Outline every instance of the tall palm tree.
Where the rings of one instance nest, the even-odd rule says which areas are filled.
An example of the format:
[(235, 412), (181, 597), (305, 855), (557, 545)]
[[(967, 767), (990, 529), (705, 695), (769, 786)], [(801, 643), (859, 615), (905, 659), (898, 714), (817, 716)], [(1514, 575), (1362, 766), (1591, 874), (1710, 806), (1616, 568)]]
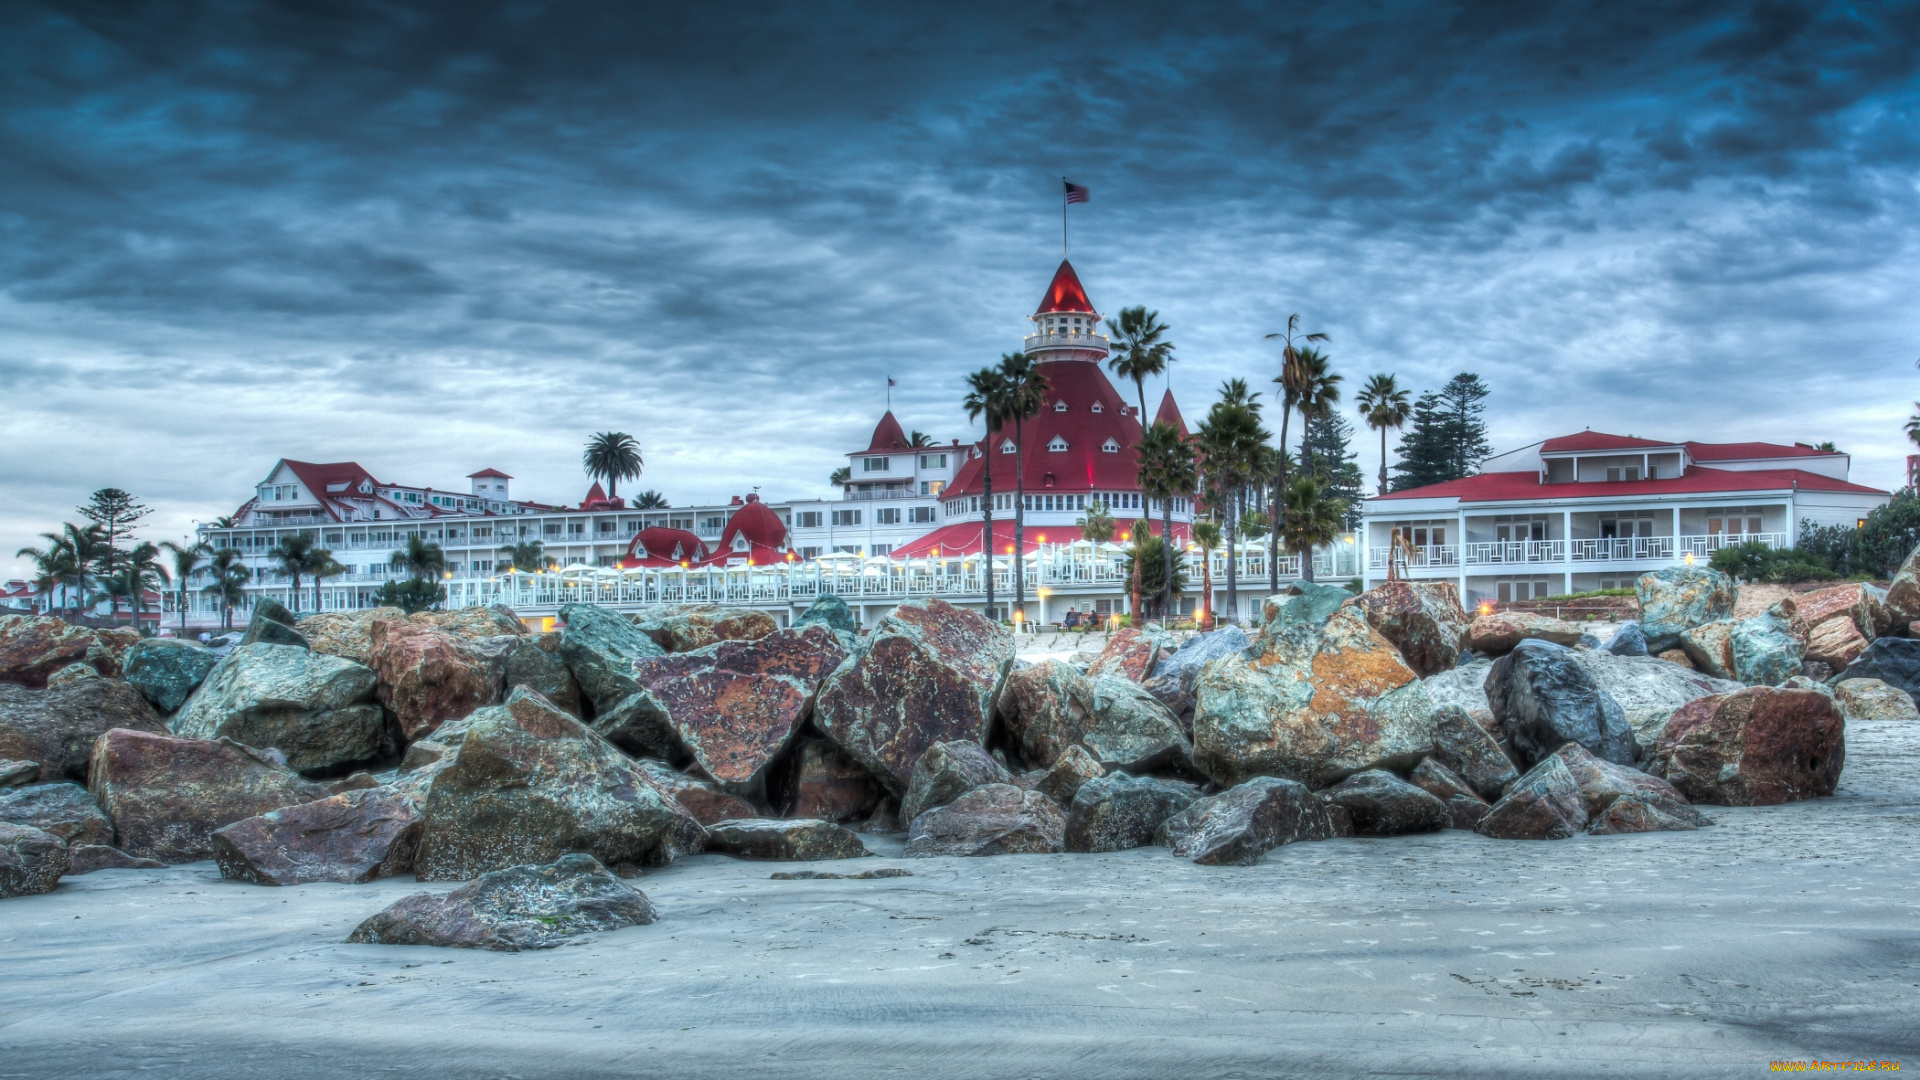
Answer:
[(1237, 594), (1238, 516), (1233, 510), (1237, 495), (1250, 481), (1260, 479), (1271, 434), (1260, 424), (1258, 415), (1250, 404), (1239, 402), (1230, 394), (1212, 406), (1206, 419), (1197, 427), (1196, 438), (1204, 463), (1208, 499), (1225, 519), (1228, 576), (1226, 616), (1229, 622), (1238, 622)]
[(1148, 378), (1163, 374), (1174, 360), (1174, 344), (1163, 339), (1171, 327), (1159, 320), (1157, 312), (1138, 306), (1123, 309), (1116, 319), (1110, 318), (1107, 323), (1112, 350), (1107, 364), (1113, 373), (1134, 382), (1140, 409), (1137, 419), (1143, 430), (1149, 422), (1145, 412), (1144, 383)]
[(1915, 402), (1915, 412), (1907, 421), (1904, 426), (1904, 432), (1910, 441), (1920, 447), (1920, 402)]
[(1367, 383), (1355, 398), (1356, 407), (1368, 426), (1380, 431), (1381, 456), (1379, 476), (1379, 494), (1383, 496), (1388, 493), (1387, 430), (1402, 428), (1411, 415), (1410, 392), (1398, 386), (1395, 375), (1376, 373), (1370, 377)]
[(1286, 513), (1282, 530), (1287, 550), (1301, 557), (1302, 580), (1313, 582), (1312, 552), (1314, 547), (1330, 543), (1345, 527), (1346, 501), (1330, 495), (1328, 486), (1319, 478), (1304, 471), (1291, 483), (1284, 498)]
[(203, 541), (182, 544), (171, 541), (162, 541), (160, 546), (170, 552), (172, 557), (172, 578), (177, 587), (177, 603), (180, 619), (182, 638), (187, 635), (188, 589), (189, 578), (203, 566), (212, 549)]
[(120, 556), (120, 569), (109, 577), (109, 593), (126, 596), (135, 627), (144, 609), (144, 593), (148, 588), (163, 589), (170, 579), (166, 570), (159, 562), (159, 548), (150, 542), (142, 541)]
[(43, 549), (28, 547), (19, 548), (15, 557), (31, 559), (34, 564), (34, 576), (30, 579), (33, 587), (39, 590), (46, 603), (45, 614), (52, 614), (55, 590), (65, 583), (71, 575), (71, 565), (66, 556), (66, 548), (56, 541)]
[(281, 538), (281, 542), (267, 553), (275, 568), (281, 572), (289, 575), (291, 580), (290, 609), (297, 613), (300, 608), (300, 591), (302, 576), (308, 573), (315, 560), (315, 535), (307, 532), (297, 532)]
[(970, 421), (983, 419), (986, 433), (981, 444), (983, 494), (982, 498), (983, 528), (982, 551), (984, 559), (985, 595), (986, 607), (990, 618), (994, 609), (993, 559), (994, 555), (992, 467), (996, 449), (992, 438), (1008, 417), (1010, 390), (1001, 371), (992, 367), (985, 367), (967, 376), (968, 394), (962, 402)]
[(415, 580), (437, 578), (446, 570), (446, 559), (441, 546), (414, 534), (407, 536), (404, 547), (392, 553), (389, 560), (389, 570), (405, 570)]
[(1041, 413), (1051, 388), (1031, 357), (1023, 353), (1003, 354), (1000, 371), (1007, 388), (1007, 415), (1015, 425), (1016, 495), (1014, 503), (1014, 573), (1015, 607), (1020, 619), (1024, 618), (1024, 421)]
[(1297, 465), (1303, 474), (1315, 467), (1309, 449), (1311, 421), (1331, 416), (1341, 397), (1340, 385), (1344, 376), (1330, 373), (1330, 360), (1318, 350), (1309, 347), (1299, 350), (1298, 362), (1304, 374), (1296, 406), (1302, 415), (1303, 428)]
[(242, 553), (234, 547), (216, 548), (208, 563), (211, 581), (202, 590), (203, 594), (215, 597), (220, 606), (223, 630), (232, 630), (232, 611), (245, 600), (245, 585), (252, 574), (244, 563)]
[(98, 597), (89, 584), (97, 578), (101, 564), (111, 565), (103, 529), (97, 523), (82, 527), (65, 522), (60, 533), (40, 533), (49, 543), (48, 553), (53, 554), (60, 576), (59, 583), (68, 589), (70, 605), (77, 614), (98, 602)]
[(612, 498), (617, 494), (616, 488), (618, 480), (636, 478), (641, 475), (643, 464), (640, 445), (631, 435), (618, 432), (601, 432), (590, 438), (583, 452), (583, 465), (590, 478), (600, 478), (606, 480), (608, 498)]
[(1111, 540), (1116, 530), (1116, 524), (1103, 502), (1089, 501), (1084, 516), (1076, 521), (1076, 527), (1080, 530), (1082, 538), (1094, 544), (1104, 543)]
[(1133, 521), (1129, 531), (1130, 548), (1129, 559), (1131, 566), (1131, 607), (1130, 616), (1133, 626), (1142, 627), (1145, 621), (1141, 595), (1142, 587), (1144, 555), (1151, 537), (1149, 519), (1145, 515)]
[(518, 543), (500, 548), (498, 553), (505, 556), (506, 568), (523, 572), (534, 572), (545, 569), (554, 561), (543, 555), (543, 543), (538, 540), (516, 542)]
[(632, 508), (640, 510), (664, 509), (669, 507), (669, 502), (663, 494), (656, 490), (650, 489), (639, 494), (632, 502)]
[(830, 475), (829, 483), (837, 486), (846, 484), (851, 478), (851, 467), (844, 465), (835, 469)]
[(1170, 424), (1156, 422), (1146, 432), (1137, 447), (1140, 486), (1150, 500), (1159, 499), (1162, 511), (1164, 567), (1162, 611), (1170, 613), (1172, 605), (1174, 546), (1172, 535), (1172, 507), (1174, 499), (1190, 494), (1198, 484), (1193, 446)]
[(347, 572), (347, 568), (334, 559), (329, 549), (315, 549), (314, 560), (308, 571), (314, 582), (316, 594), (316, 611), (324, 610), (324, 604), (321, 598), (322, 585), (325, 579), (339, 576)]
[(238, 519), (233, 516), (221, 516), (216, 518), (210, 523), (212, 528), (229, 529), (234, 528), (238, 526)]
[(1221, 546), (1222, 532), (1220, 526), (1212, 521), (1196, 520), (1191, 528), (1194, 545), (1201, 552), (1203, 589), (1201, 613), (1195, 624), (1202, 630), (1213, 629), (1212, 604), (1211, 554)]
[[(1266, 334), (1266, 340), (1284, 339), (1281, 372), (1273, 381), (1282, 387), (1282, 425), (1280, 435), (1281, 455), (1273, 461), (1275, 467), (1272, 476), (1271, 501), (1272, 519), (1277, 526), (1283, 515), (1282, 496), (1286, 483), (1287, 459), (1284, 454), (1291, 411), (1296, 407), (1309, 377), (1300, 365), (1300, 353), (1307, 343), (1329, 340), (1328, 335), (1320, 332), (1299, 334), (1300, 315), (1295, 313), (1290, 315), (1284, 331)], [(1269, 535), (1269, 593), (1278, 594), (1279, 529)]]

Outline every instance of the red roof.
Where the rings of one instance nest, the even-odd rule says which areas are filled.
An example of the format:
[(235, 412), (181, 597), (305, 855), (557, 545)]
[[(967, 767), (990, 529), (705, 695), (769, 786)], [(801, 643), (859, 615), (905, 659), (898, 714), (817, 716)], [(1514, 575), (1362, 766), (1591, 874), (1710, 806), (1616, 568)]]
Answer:
[(490, 478), (513, 479), (510, 475), (493, 468), (488, 468), (472, 474), (468, 474), (468, 478), (472, 479), (479, 478)]
[(1097, 314), (1069, 261), (1063, 259), (1035, 314), (1068, 313)]
[[(307, 463), (282, 458), (282, 463), (288, 467), (334, 520), (343, 520), (341, 514), (333, 499), (350, 495), (361, 497), (357, 486), (364, 480), (379, 486), (380, 482), (355, 462), (324, 463)], [(339, 490), (328, 490), (335, 486)]]
[[(732, 514), (720, 538), (715, 553), (709, 561), (717, 563), (746, 559), (757, 565), (767, 565), (783, 559), (787, 529), (778, 514), (761, 502), (757, 494), (749, 494), (740, 509)], [(747, 552), (734, 551), (735, 538), (744, 538), (750, 546)]]
[[(979, 553), (982, 537), (982, 521), (976, 520), (946, 525), (894, 550), (890, 556), (898, 559), (917, 558), (937, 553), (941, 557), (955, 557)], [(1053, 545), (1069, 543), (1082, 539), (1081, 529), (1073, 526), (1043, 526), (1028, 524), (1025, 530), (1025, 548), (1028, 553), (1037, 550), (1043, 543)], [(1013, 544), (1014, 524), (1013, 520), (996, 518), (993, 523), (995, 552), (1002, 555), (1010, 553)], [(1133, 519), (1116, 519), (1115, 537), (1121, 541), (1130, 534)], [(1186, 523), (1174, 522), (1175, 543), (1185, 544), (1188, 534)], [(1150, 521), (1151, 531), (1157, 536), (1161, 530), (1161, 521), (1156, 518)]]
[[(1138, 462), (1134, 449), (1141, 436), (1141, 424), (1121, 410), (1125, 402), (1098, 364), (1073, 359), (1042, 362), (1038, 368), (1050, 384), (1049, 402), (1067, 404), (1064, 412), (1049, 404), (1022, 425), (1025, 455), (1001, 452), (1000, 447), (1016, 437), (1013, 425), (1005, 425), (974, 448), (991, 448), (985, 459), (991, 462), (993, 486), (996, 494), (1015, 491), (1015, 462), (1025, 456), (1025, 489), (1030, 493), (1138, 490)], [(947, 491), (949, 496), (982, 494), (982, 460), (970, 451)], [(1064, 442), (1065, 450), (1049, 450), (1057, 438)], [(1102, 448), (1111, 440), (1117, 449), (1111, 453)]]
[(1813, 456), (1836, 456), (1836, 452), (1821, 450), (1802, 444), (1790, 446), (1757, 442), (1715, 444), (1688, 442), (1686, 446), (1691, 457), (1696, 461), (1713, 461), (1808, 457)]
[(696, 563), (704, 561), (707, 555), (703, 542), (692, 533), (685, 530), (656, 526), (641, 530), (630, 542), (627, 558), (622, 561), (622, 567), (678, 565), (682, 560)]
[(876, 426), (866, 453), (889, 451), (907, 448), (908, 439), (895, 417), (889, 409)]
[(1541, 453), (1574, 452), (1605, 450), (1629, 450), (1676, 446), (1680, 444), (1627, 436), (1619, 436), (1590, 430), (1571, 435), (1551, 438), (1542, 443)]
[(1188, 429), (1172, 394), (1169, 388), (1165, 393), (1154, 418), (1154, 423), (1166, 423), (1174, 427), (1182, 435), (1190, 434)]
[(1681, 477), (1634, 481), (1540, 484), (1535, 473), (1519, 472), (1488, 473), (1377, 497), (1384, 500), (1452, 497), (1468, 503), (1726, 492), (1732, 493), (1797, 488), (1811, 490), (1886, 495), (1884, 491), (1796, 469), (1733, 471), (1694, 466)]
[(585, 511), (615, 509), (622, 509), (626, 506), (624, 499), (616, 497), (610, 498), (597, 480), (591, 486), (589, 491), (582, 502), (580, 509)]

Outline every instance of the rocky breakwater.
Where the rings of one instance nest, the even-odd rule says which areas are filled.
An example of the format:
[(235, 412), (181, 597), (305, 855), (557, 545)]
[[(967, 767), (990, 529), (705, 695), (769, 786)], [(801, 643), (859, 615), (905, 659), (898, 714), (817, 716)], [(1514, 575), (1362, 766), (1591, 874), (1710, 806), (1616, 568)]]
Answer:
[(260, 643), (239, 646), (223, 658), (168, 724), (172, 733), (184, 739), (207, 740), (225, 738), (246, 746), (278, 749), (295, 769), (311, 769), (368, 759), (380, 753), (386, 746), (382, 707), (375, 701), (376, 673), (365, 666), (296, 646)]

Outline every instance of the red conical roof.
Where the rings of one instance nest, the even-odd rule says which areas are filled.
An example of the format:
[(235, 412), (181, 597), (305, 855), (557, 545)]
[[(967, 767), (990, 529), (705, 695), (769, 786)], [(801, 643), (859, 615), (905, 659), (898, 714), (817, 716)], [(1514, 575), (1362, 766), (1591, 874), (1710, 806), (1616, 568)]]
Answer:
[(1169, 388), (1165, 393), (1154, 418), (1154, 423), (1167, 423), (1182, 435), (1190, 434), (1173, 396)]
[(1044, 314), (1065, 312), (1095, 314), (1095, 310), (1069, 261), (1063, 259), (1050, 284), (1040, 306), (1035, 314)]
[(908, 440), (903, 430), (889, 410), (881, 419), (875, 429), (867, 452), (887, 451), (906, 448)]

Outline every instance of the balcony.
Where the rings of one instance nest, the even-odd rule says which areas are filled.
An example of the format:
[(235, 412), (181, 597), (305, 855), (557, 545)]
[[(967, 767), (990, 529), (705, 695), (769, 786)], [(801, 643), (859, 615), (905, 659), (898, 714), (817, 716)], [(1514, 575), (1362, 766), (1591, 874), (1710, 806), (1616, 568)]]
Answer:
[[(1434, 567), (1455, 567), (1459, 565), (1460, 550), (1458, 545), (1427, 545), (1413, 547), (1406, 551), (1406, 567), (1411, 568)], [(1388, 547), (1371, 547), (1369, 551), (1369, 570), (1384, 571), (1388, 568)]]
[(1670, 561), (1674, 558), (1674, 537), (1637, 537), (1633, 538), (1607, 538), (1575, 540), (1570, 542), (1569, 555), (1570, 561), (1578, 563), (1611, 562)]
[(1747, 542), (1757, 541), (1772, 549), (1785, 549), (1790, 546), (1788, 535), (1784, 533), (1748, 533), (1744, 534), (1716, 534), (1683, 536), (1679, 538), (1681, 557), (1689, 554), (1702, 559), (1710, 557), (1713, 552), (1725, 547), (1735, 547)]
[(921, 496), (911, 489), (879, 490), (857, 490), (849, 486), (843, 493), (843, 501), (872, 501), (917, 499), (921, 498), (932, 499), (932, 495)]
[[(1671, 562), (1691, 557), (1704, 561), (1719, 549), (1757, 540), (1775, 550), (1789, 547), (1789, 537), (1784, 532), (1704, 535), (1495, 542), (1468, 543), (1461, 548), (1449, 545), (1414, 547), (1406, 564), (1410, 569), (1463, 566), (1474, 567), (1526, 567)], [(1383, 573), (1388, 568), (1388, 547), (1369, 548), (1369, 570)]]
[(1502, 541), (1465, 544), (1465, 560), (1467, 565), (1520, 565), (1538, 563), (1560, 563), (1566, 558), (1566, 542), (1557, 540), (1528, 541)]
[(1023, 342), (1025, 351), (1030, 353), (1036, 350), (1070, 348), (1096, 350), (1103, 352), (1109, 351), (1110, 343), (1107, 336), (1095, 333), (1039, 333), (1025, 336)]

